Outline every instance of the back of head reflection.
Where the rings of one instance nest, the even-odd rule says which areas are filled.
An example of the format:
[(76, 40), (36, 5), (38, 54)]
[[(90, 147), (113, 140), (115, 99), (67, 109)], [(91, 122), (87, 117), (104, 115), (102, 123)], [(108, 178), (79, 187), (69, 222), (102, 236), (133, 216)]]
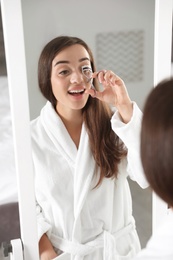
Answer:
[(173, 79), (169, 79), (161, 82), (152, 90), (147, 99), (144, 108), (144, 112), (142, 124), (141, 139), (141, 155), (143, 167), (148, 181), (151, 187), (157, 195), (169, 205), (169, 209), (168, 214), (162, 222), (162, 225), (154, 233), (147, 245), (146, 249), (143, 249), (139, 256), (134, 259), (148, 260), (152, 259), (167, 260), (173, 259), (173, 249), (172, 245), (173, 237)]

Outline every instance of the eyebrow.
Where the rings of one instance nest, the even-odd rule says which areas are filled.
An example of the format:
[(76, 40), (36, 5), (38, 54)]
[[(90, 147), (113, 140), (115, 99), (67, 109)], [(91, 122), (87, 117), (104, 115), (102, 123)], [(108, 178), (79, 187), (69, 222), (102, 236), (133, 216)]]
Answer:
[[(71, 63), (67, 60), (63, 60), (56, 62), (54, 66), (54, 67), (59, 64), (67, 64)], [(90, 59), (86, 57), (79, 59), (79, 62), (86, 61), (84, 60), (90, 61)]]

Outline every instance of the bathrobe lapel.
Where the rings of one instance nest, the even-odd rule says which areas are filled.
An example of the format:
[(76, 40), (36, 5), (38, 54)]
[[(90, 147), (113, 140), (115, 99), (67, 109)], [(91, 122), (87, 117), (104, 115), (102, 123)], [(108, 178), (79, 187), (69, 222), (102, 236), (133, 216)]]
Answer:
[(42, 109), (41, 114), (41, 121), (44, 128), (47, 134), (53, 143), (56, 148), (63, 156), (66, 160), (69, 165), (70, 163), (70, 168), (73, 169), (74, 187), (74, 224), (72, 238), (73, 241), (76, 240), (80, 243), (80, 236), (81, 232), (80, 223), (80, 214), (82, 209), (85, 202), (86, 197), (91, 186), (91, 182), (94, 176), (95, 164), (90, 148), (88, 135), (85, 128), (83, 123), (81, 134), (79, 146), (78, 151), (75, 145), (67, 131), (63, 123), (54, 110), (50, 102), (47, 102), (46, 106)]
[(75, 166), (74, 183), (74, 215), (76, 220), (80, 214), (82, 208), (86, 197), (88, 192), (91, 187), (91, 182), (94, 176), (95, 164), (90, 148), (88, 135), (85, 128), (84, 124), (83, 123), (81, 134), (80, 142), (78, 150), (77, 155)]
[(41, 121), (44, 128), (46, 132), (50, 139), (53, 143), (56, 148), (62, 155), (67, 161), (70, 166), (74, 168), (77, 154), (77, 150), (75, 145), (71, 138), (70, 137), (62, 121), (57, 114), (53, 108), (50, 102), (47, 102), (47, 103), (41, 112)]
[(94, 176), (95, 166), (95, 162), (90, 149), (88, 134), (87, 133), (84, 125), (83, 123), (81, 134), (80, 142), (79, 146), (75, 165), (74, 180), (74, 223), (72, 235), (72, 241), (74, 242), (81, 243), (82, 241), (81, 234), (82, 236), (81, 215), (81, 211), (84, 205), (89, 190), (93, 188), (91, 184), (92, 181)]

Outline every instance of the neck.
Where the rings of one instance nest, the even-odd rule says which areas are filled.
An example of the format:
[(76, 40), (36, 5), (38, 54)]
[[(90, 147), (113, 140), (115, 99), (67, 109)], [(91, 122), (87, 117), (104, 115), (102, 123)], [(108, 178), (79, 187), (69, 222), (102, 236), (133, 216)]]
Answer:
[(81, 110), (75, 110), (67, 113), (63, 113), (63, 114), (58, 111), (59, 112), (57, 112), (64, 124), (71, 138), (75, 144), (78, 149), (80, 139), (81, 131), (83, 120), (83, 118)]

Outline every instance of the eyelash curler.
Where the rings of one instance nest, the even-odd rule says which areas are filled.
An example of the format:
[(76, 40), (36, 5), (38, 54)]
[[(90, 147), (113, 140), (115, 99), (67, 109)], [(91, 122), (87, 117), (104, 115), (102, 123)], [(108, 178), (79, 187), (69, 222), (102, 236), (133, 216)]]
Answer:
[(93, 73), (91, 68), (87, 66), (82, 66), (82, 73), (85, 77), (87, 79), (87, 83), (91, 82), (91, 88), (94, 89), (95, 89), (95, 88), (93, 84), (93, 80), (92, 75)]

